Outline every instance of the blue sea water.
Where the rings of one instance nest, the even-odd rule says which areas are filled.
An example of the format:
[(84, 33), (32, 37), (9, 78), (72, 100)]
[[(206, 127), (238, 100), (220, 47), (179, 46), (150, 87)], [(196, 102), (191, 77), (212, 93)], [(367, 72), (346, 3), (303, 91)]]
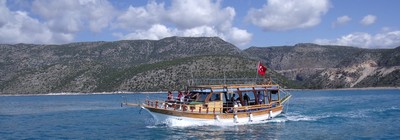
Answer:
[(306, 90), (304, 91), (292, 91), (292, 98), (286, 112), (278, 117), (265, 123), (249, 125), (225, 126), (203, 126), (173, 127), (162, 125), (156, 125), (150, 114), (137, 107), (121, 107), (120, 103), (124, 95), (129, 102), (138, 102), (147, 98), (156, 99), (165, 99), (167, 94), (124, 94), (102, 95), (79, 95), (57, 96), (0, 96), (0, 139), (400, 139), (400, 90)]

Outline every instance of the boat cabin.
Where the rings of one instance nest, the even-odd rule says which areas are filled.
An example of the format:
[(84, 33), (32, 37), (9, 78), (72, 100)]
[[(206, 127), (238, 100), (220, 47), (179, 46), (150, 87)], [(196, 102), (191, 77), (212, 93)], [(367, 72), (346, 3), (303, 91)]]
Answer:
[(232, 107), (247, 108), (245, 107), (258, 105), (263, 106), (274, 106), (279, 105), (280, 98), (279, 89), (279, 85), (239, 85), (235, 86), (203, 86), (191, 87), (189, 95), (185, 101), (189, 108), (186, 109), (201, 111), (210, 111), (219, 112), (223, 113), (230, 112)]

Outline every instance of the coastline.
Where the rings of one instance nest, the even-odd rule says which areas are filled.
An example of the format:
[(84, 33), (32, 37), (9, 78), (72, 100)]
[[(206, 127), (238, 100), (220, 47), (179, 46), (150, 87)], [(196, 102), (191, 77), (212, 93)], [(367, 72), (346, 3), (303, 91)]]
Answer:
[(154, 94), (163, 93), (167, 93), (167, 91), (163, 91), (145, 92), (133, 92), (121, 91), (118, 91), (114, 92), (99, 92), (87, 93), (83, 93), (75, 92), (77, 93), (72, 92), (54, 93), (48, 93), (30, 94), (0, 94), (0, 96), (65, 96), (82, 95), (105, 95), (122, 94)]
[[(75, 92), (77, 93), (72, 92), (56, 93), (49, 93), (31, 94), (0, 94), (0, 96), (61, 96), (80, 95), (104, 95), (123, 94), (150, 94), (167, 93), (167, 91), (156, 91), (138, 92), (119, 91), (115, 91), (117, 92), (101, 92), (87, 93), (83, 93)], [(364, 88), (339, 88), (321, 89), (286, 89), (284, 90), (293, 91), (314, 90), (316, 91), (319, 90), (400, 90), (400, 87), (366, 87)]]

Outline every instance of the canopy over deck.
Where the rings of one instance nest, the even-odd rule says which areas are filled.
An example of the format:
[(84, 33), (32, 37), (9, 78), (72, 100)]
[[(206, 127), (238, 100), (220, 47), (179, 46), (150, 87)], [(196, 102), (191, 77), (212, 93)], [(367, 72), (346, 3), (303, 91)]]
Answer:
[(279, 85), (271, 84), (263, 84), (259, 85), (253, 84), (237, 84), (233, 85), (203, 85), (193, 86), (189, 87), (189, 90), (196, 92), (219, 92), (238, 91), (247, 91), (258, 90), (256, 91), (263, 90), (279, 90)]

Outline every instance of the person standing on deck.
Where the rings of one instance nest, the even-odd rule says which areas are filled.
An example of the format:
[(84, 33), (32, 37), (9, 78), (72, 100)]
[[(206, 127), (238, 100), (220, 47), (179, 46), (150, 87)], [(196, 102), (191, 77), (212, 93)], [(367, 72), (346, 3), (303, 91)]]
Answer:
[(182, 102), (184, 101), (184, 96), (182, 92), (180, 91), (179, 90), (178, 99), (181, 103)]
[(244, 100), (244, 104), (245, 106), (249, 105), (248, 101), (249, 103), (249, 97), (246, 92), (243, 98)]
[(258, 98), (259, 104), (263, 104), (263, 96), (259, 91), (257, 96)]
[(188, 102), (190, 101), (191, 93), (187, 91), (185, 91), (184, 95), (184, 99), (187, 103)]
[(168, 100), (169, 101), (173, 101), (173, 95), (171, 91), (168, 91), (167, 101)]
[(230, 100), (233, 104), (235, 101), (235, 95), (234, 93)]

